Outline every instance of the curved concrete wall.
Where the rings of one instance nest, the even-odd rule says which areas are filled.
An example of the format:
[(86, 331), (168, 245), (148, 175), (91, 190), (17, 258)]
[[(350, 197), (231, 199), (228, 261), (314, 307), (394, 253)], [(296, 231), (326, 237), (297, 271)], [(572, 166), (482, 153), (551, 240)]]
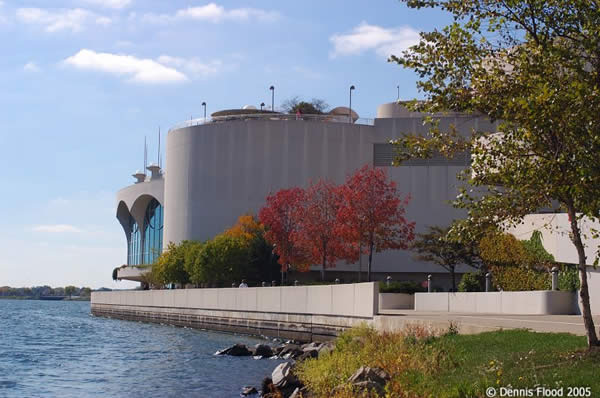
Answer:
[[(366, 164), (373, 165), (374, 143), (386, 143), (408, 132), (426, 132), (420, 116), (390, 119), (376, 119), (374, 126), (310, 121), (252, 120), (208, 124), (172, 130), (167, 136), (166, 167), (168, 173), (165, 185), (165, 244), (189, 239), (196, 240), (209, 239), (235, 223), (238, 216), (250, 212), (256, 214), (263, 205), (267, 195), (280, 189), (296, 186), (306, 187), (310, 182), (324, 177), (341, 184), (348, 175)], [(408, 219), (417, 221), (417, 231), (422, 231), (429, 225), (448, 225), (453, 219), (462, 217), (463, 213), (449, 206), (447, 202), (455, 197), (460, 183), (455, 176), (465, 166), (437, 164), (433, 166), (414, 166), (386, 167), (391, 178), (397, 182), (401, 192), (413, 196), (407, 211)], [(373, 272), (444, 272), (441, 268), (432, 264), (415, 261), (410, 253), (401, 251), (387, 252), (375, 254)], [(440, 122), (441, 129), (454, 123), (466, 134), (475, 128), (492, 126), (477, 118), (447, 117)], [(357, 270), (357, 265), (339, 264), (336, 270)]]

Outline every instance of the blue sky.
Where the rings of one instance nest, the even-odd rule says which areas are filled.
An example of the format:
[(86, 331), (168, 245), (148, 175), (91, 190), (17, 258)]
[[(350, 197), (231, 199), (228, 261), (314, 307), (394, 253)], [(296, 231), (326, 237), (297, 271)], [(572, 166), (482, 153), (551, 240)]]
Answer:
[(269, 85), (275, 85), (276, 106), (292, 96), (323, 99), (332, 106), (347, 105), (349, 85), (354, 84), (353, 105), (361, 117), (374, 118), (377, 105), (395, 100), (399, 84), (403, 100), (416, 97), (415, 75), (387, 62), (387, 55), (398, 52), (415, 42), (419, 31), (431, 30), (448, 22), (447, 16), (436, 12), (410, 10), (396, 0), (356, 1), (255, 1), (61, 0), (0, 0), (0, 146), (4, 165), (0, 233), (0, 285), (25, 286), (45, 284), (127, 288), (135, 284), (111, 282), (111, 270), (126, 261), (125, 235), (115, 218), (114, 192), (132, 182), (131, 174), (143, 164), (143, 137), (148, 134), (150, 154), (156, 153), (156, 132), (202, 113), (201, 103), (206, 100), (209, 114), (220, 109), (270, 103)]

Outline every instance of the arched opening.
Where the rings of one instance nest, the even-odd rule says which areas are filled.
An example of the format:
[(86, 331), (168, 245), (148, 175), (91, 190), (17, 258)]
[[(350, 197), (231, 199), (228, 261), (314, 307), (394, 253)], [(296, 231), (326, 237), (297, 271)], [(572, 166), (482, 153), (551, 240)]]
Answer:
[(142, 264), (141, 238), (142, 238), (141, 232), (137, 222), (130, 214), (129, 223), (129, 228), (130, 226), (128, 241), (128, 265), (133, 266)]
[(147, 206), (144, 218), (143, 261), (144, 264), (153, 264), (162, 252), (163, 242), (163, 207), (156, 199), (152, 199)]

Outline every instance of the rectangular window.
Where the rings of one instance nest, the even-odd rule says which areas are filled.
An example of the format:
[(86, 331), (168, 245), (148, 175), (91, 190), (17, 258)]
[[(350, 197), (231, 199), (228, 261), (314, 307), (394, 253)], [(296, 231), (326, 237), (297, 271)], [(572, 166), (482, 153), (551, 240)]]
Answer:
[[(465, 152), (456, 155), (454, 158), (450, 159), (438, 154), (428, 159), (410, 159), (401, 163), (400, 166), (468, 166), (470, 163), (470, 154)], [(382, 167), (391, 166), (396, 156), (396, 152), (394, 146), (388, 143), (374, 143), (373, 158), (373, 163), (374, 167)]]

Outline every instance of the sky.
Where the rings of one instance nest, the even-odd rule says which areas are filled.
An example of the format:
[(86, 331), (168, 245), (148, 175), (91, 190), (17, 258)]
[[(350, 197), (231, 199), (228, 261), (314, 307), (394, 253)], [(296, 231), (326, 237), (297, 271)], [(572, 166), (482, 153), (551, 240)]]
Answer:
[(437, 29), (450, 22), (446, 15), (430, 10), (411, 10), (397, 0), (356, 1), (351, 0), (301, 1), (259, 0), (210, 2), (190, 0), (0, 0), (0, 146), (4, 168), (0, 190), (0, 286), (68, 285), (117, 288), (132, 288), (135, 282), (112, 282), (112, 269), (126, 262), (126, 238), (116, 218), (115, 192), (133, 182), (131, 174), (143, 166), (143, 137), (148, 136), (149, 154), (157, 153), (157, 133), (189, 118), (202, 116), (201, 102), (207, 102), (207, 112), (271, 102), (270, 86), (275, 85), (275, 106), (292, 97), (324, 99), (330, 106), (347, 106), (349, 86), (354, 84), (353, 107), (362, 118), (374, 118), (377, 106), (397, 99), (397, 85), (402, 99), (420, 97), (415, 87), (416, 75), (386, 60), (390, 54), (398, 54), (418, 40), (419, 32)]

